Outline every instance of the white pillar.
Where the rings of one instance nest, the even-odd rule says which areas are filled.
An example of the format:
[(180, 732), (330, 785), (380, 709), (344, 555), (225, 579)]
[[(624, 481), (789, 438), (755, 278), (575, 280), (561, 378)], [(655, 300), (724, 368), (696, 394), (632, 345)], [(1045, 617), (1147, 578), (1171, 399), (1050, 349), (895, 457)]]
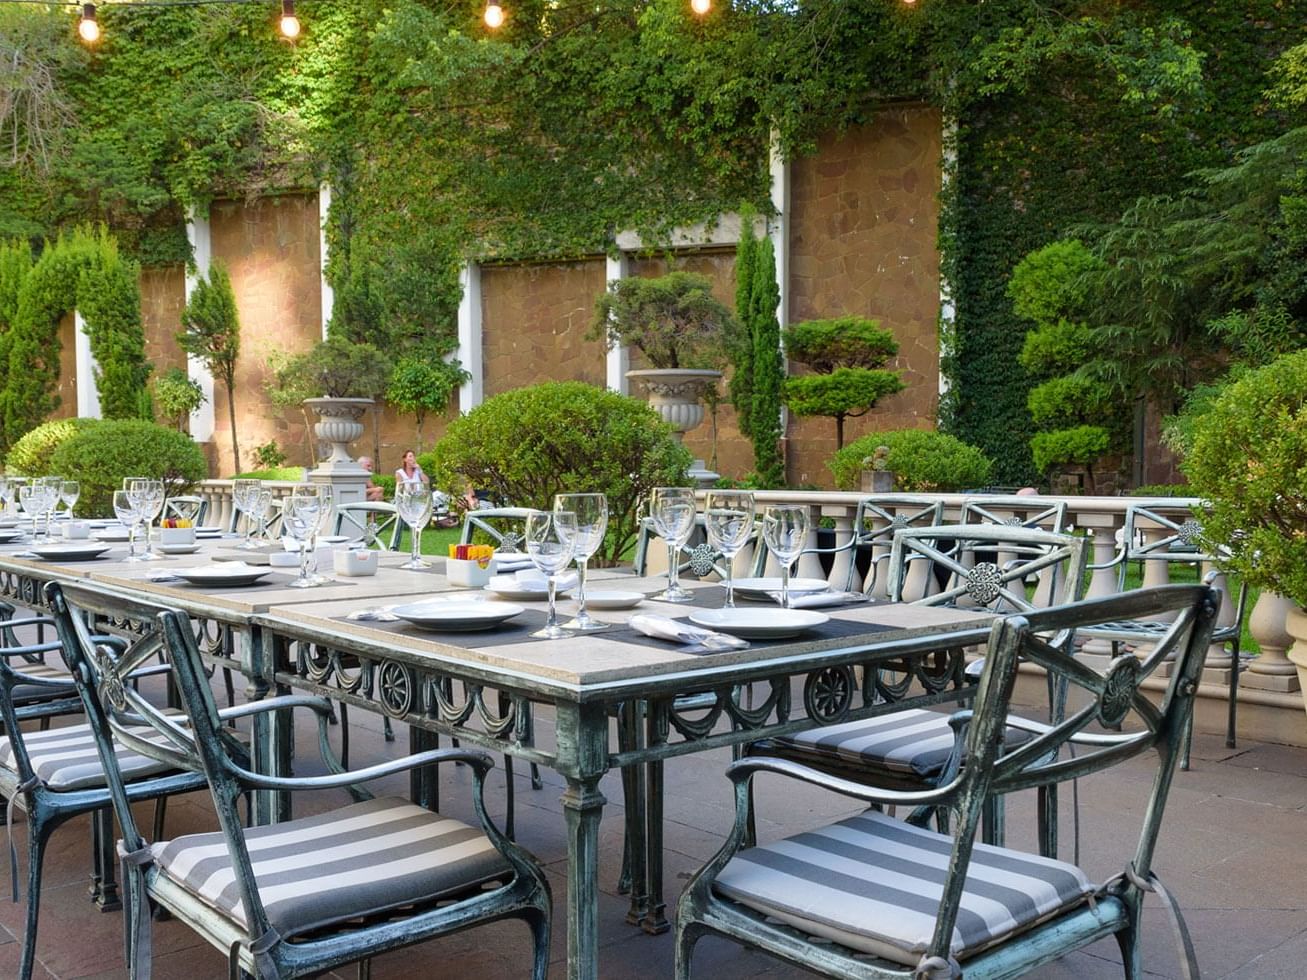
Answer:
[(86, 324), (80, 312), (74, 311), (75, 345), (76, 404), (78, 417), (97, 419), (101, 418), (101, 409), (95, 375), (98, 366), (91, 349), (89, 336), (86, 331)]
[(323, 340), (327, 338), (328, 326), (334, 307), (334, 290), (327, 280), (325, 272), (329, 256), (329, 247), (326, 230), (329, 212), (332, 201), (332, 192), (330, 182), (323, 181), (319, 188), (320, 266), (321, 312), (321, 330)]
[(460, 272), (460, 282), (462, 293), (457, 319), (458, 345), (457, 356), (471, 378), (459, 388), (459, 410), (465, 414), (484, 400), (483, 335), (483, 321), (479, 264), (470, 261)]
[[(606, 385), (610, 390), (623, 394), (629, 394), (629, 383), (625, 373), (630, 369), (629, 350), (623, 345), (619, 344), (608, 350), (606, 365)], [(605, 273), (605, 289), (612, 281), (626, 278), (629, 274), (629, 257), (623, 251), (615, 258), (611, 256), (606, 258)]]
[[(769, 149), (770, 199), (777, 216), (769, 222), (768, 231), (774, 250), (779, 303), (777, 311), (778, 322), (782, 332), (789, 323), (789, 255), (790, 167), (780, 151), (778, 132), (773, 131)], [(783, 448), (787, 445), (789, 413), (787, 408), (782, 404), (780, 422), (783, 458), (787, 469), (788, 452)], [(788, 375), (788, 360), (785, 356), (782, 342), (781, 368), (783, 377)]]
[[(954, 345), (954, 327), (956, 319), (956, 308), (952, 293), (952, 285), (947, 278), (941, 262), (939, 289), (938, 357), (936, 362), (942, 362)], [(955, 119), (947, 118), (943, 122), (941, 173), (941, 200), (948, 200), (950, 196), (956, 193), (955, 188), (957, 165), (957, 125)], [(941, 405), (949, 392), (950, 380), (944, 370), (938, 372), (938, 388)]]
[[(214, 385), (213, 378), (206, 365), (198, 358), (188, 355), (188, 373), (190, 378), (199, 384), (204, 396), (204, 402), (190, 415), (190, 434), (196, 442), (212, 441), (215, 426), (214, 405)], [(186, 298), (189, 302), (199, 276), (207, 277), (212, 259), (211, 229), (208, 217), (202, 217), (192, 208), (187, 221), (187, 236), (193, 251), (196, 271), (187, 273), (185, 287)]]

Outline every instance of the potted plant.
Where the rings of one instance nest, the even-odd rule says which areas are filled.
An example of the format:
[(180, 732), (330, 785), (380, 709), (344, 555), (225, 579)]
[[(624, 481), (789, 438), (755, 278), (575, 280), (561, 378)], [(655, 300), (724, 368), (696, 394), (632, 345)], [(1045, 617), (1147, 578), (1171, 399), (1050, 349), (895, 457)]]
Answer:
[(331, 455), (320, 465), (322, 470), (361, 469), (348, 454), (348, 445), (363, 434), (363, 414), (385, 390), (392, 370), (390, 359), (373, 345), (353, 342), (332, 334), (306, 353), (289, 358), (278, 372), (279, 383), (286, 388), (303, 392), (305, 405), (319, 416), (314, 430), (319, 439), (332, 445)]
[(1306, 350), (1282, 356), (1266, 366), (1247, 372), (1227, 388), (1193, 424), (1191, 442), (1182, 466), (1195, 493), (1209, 502), (1203, 530), (1210, 543), (1229, 549), (1229, 566), (1238, 571), (1249, 585), (1276, 593), (1294, 603), (1285, 624), (1296, 642), (1287, 654), (1296, 666), (1302, 688), (1307, 691), (1307, 374)]
[(611, 348), (621, 343), (639, 350), (652, 367), (627, 372), (627, 376), (648, 391), (651, 405), (675, 430), (678, 438), (701, 423), (705, 414), (702, 399), (705, 390), (718, 384), (725, 359), (726, 344), (733, 322), (729, 310), (711, 294), (711, 282), (705, 276), (686, 272), (673, 272), (657, 278), (629, 278), (610, 282), (608, 291), (597, 299), (590, 337), (605, 336)]

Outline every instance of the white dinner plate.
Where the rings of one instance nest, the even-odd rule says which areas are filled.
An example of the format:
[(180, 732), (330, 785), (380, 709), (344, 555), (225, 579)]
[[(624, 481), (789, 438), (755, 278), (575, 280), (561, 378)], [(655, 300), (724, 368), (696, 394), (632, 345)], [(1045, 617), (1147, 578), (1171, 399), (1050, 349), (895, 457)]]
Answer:
[(126, 542), (129, 538), (129, 529), (125, 527), (105, 527), (92, 532), (92, 537), (99, 541), (120, 542)]
[(388, 611), (416, 626), (434, 631), (467, 632), (489, 629), (508, 620), (524, 611), (523, 607), (508, 603), (486, 602), (473, 599), (463, 600), (430, 600), (396, 606)]
[(197, 526), (195, 529), (197, 537), (221, 537), (224, 533), (224, 528), (217, 526)]
[(200, 550), (201, 545), (197, 543), (187, 544), (171, 544), (155, 543), (154, 547), (159, 551), (165, 554), (174, 555), (179, 555), (192, 554)]
[(828, 621), (829, 617), (822, 613), (812, 611), (763, 607), (765, 608), (733, 608), (695, 611), (689, 615), (690, 621), (697, 625), (743, 638), (778, 639), (796, 636)]
[(109, 546), (96, 543), (66, 543), (64, 544), (47, 544), (30, 547), (31, 552), (44, 560), (55, 561), (85, 561), (97, 559), (110, 550)]
[[(737, 596), (757, 601), (775, 601), (769, 593), (781, 591), (781, 578), (774, 576), (765, 577), (747, 577), (734, 580), (733, 587)], [(815, 578), (791, 578), (789, 586), (790, 594), (812, 594), (829, 590), (830, 586), (826, 580)]]
[(25, 532), (16, 528), (0, 528), (0, 543), (7, 543), (15, 541), (22, 537)]
[(586, 604), (588, 609), (607, 610), (620, 610), (632, 608), (638, 605), (646, 598), (643, 593), (634, 591), (600, 590), (586, 592)]
[[(499, 598), (520, 601), (535, 601), (548, 600), (548, 591), (546, 587), (530, 587), (524, 585), (511, 575), (497, 576), (491, 578), (485, 589)], [(566, 594), (570, 589), (559, 587), (556, 592), (556, 596), (560, 597)]]
[(183, 579), (191, 584), (205, 586), (242, 586), (255, 584), (270, 573), (271, 569), (254, 567), (242, 562), (228, 562), (202, 566), (186, 567), (170, 570), (171, 574)]

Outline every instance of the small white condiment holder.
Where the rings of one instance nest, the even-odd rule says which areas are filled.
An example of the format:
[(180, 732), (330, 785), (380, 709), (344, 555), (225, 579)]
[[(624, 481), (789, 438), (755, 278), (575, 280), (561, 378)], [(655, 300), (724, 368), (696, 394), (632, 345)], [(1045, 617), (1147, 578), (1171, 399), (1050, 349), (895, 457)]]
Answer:
[(379, 552), (362, 549), (338, 549), (334, 553), (334, 569), (336, 574), (355, 577), (375, 575), (379, 564), (378, 560)]
[(496, 562), (493, 557), (484, 561), (448, 558), (446, 562), (446, 576), (451, 584), (472, 588), (483, 588), (496, 573)]
[(88, 522), (82, 521), (68, 521), (62, 525), (63, 538), (71, 540), (88, 539), (91, 531), (91, 526)]
[(158, 527), (154, 532), (156, 540), (162, 545), (188, 545), (196, 543), (196, 532), (194, 526), (188, 527)]

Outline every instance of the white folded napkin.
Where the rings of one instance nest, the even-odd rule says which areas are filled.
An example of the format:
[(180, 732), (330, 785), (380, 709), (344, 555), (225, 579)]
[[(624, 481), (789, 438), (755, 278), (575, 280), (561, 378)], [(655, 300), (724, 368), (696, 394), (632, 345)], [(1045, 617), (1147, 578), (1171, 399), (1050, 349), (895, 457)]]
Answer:
[[(547, 591), (548, 585), (546, 576), (538, 570), (533, 568), (520, 570), (514, 573), (514, 577), (517, 587), (521, 589), (535, 591)], [(577, 576), (575, 572), (567, 572), (556, 577), (556, 591), (566, 591), (575, 587), (577, 583)]]
[(638, 632), (659, 639), (697, 646), (721, 649), (743, 649), (749, 646), (748, 642), (742, 639), (702, 628), (691, 624), (679, 622), (668, 617), (655, 614), (637, 614), (630, 618), (629, 625)]
[(505, 574), (520, 570), (534, 568), (529, 556), (524, 554), (506, 552), (496, 554), (494, 558), (497, 571)]
[[(790, 608), (799, 609), (813, 609), (863, 603), (870, 601), (870, 597), (863, 593), (857, 592), (828, 591), (823, 592), (804, 594), (791, 594), (789, 601)], [(777, 592), (768, 593), (779, 602), (781, 593)]]

